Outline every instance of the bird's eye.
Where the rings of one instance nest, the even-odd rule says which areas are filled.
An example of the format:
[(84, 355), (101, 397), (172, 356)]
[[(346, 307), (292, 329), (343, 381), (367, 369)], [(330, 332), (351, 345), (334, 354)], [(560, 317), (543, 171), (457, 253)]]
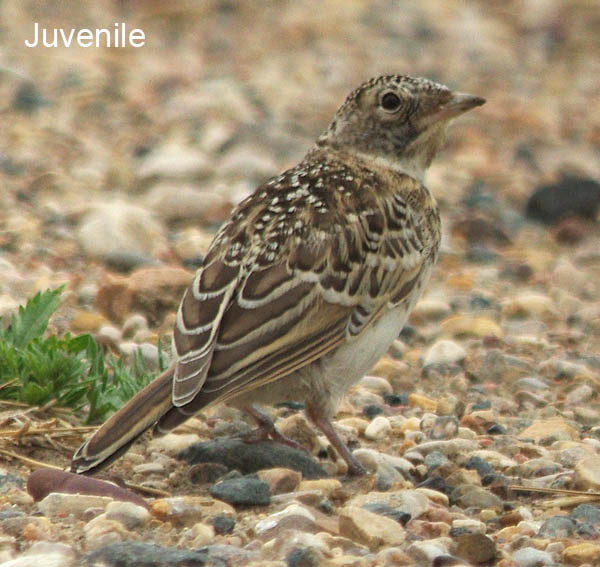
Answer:
[(398, 95), (393, 92), (387, 92), (382, 95), (380, 100), (380, 104), (383, 109), (388, 112), (396, 112), (400, 108), (401, 104), (401, 100)]

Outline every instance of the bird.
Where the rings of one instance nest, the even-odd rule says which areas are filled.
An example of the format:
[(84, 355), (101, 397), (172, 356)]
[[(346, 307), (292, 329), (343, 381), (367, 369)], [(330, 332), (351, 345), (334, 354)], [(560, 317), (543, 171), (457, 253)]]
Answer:
[(200, 268), (182, 298), (173, 331), (174, 357), (172, 365), (113, 414), (73, 455), (71, 472), (91, 474), (117, 459), (147, 429), (164, 434), (208, 406), (221, 402), (244, 410), (257, 420), (259, 436), (287, 442), (262, 407), (286, 401), (303, 401), (305, 414), (346, 462), (348, 475), (361, 475), (367, 471), (342, 440), (330, 421), (347, 390), (361, 379), (388, 350), (423, 291), (439, 255), (441, 224), (437, 202), (424, 183), (425, 172), (444, 143), (446, 128), (454, 118), (485, 102), (485, 98), (456, 91), (429, 79), (402, 75), (381, 75), (365, 82), (349, 94), (327, 127), (299, 163), (261, 185), (236, 206), (216, 234)]

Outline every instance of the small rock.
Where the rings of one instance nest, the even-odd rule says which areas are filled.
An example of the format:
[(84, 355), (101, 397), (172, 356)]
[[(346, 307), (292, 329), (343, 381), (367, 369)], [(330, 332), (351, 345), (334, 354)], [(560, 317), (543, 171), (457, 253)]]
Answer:
[(385, 545), (386, 546), (400, 545), (405, 539), (405, 531), (399, 523), (386, 517), (355, 506), (347, 506), (339, 512), (339, 523), (340, 535), (362, 544), (367, 545), (370, 549), (375, 550)]
[(374, 418), (369, 424), (365, 430), (364, 434), (367, 439), (374, 440), (383, 439), (390, 433), (391, 429), (391, 425), (389, 421), (386, 417), (380, 415)]
[(524, 547), (515, 551), (512, 556), (512, 560), (520, 567), (538, 567), (551, 566), (555, 565), (552, 555), (545, 551), (539, 550), (533, 547)]
[(441, 416), (436, 418), (431, 428), (427, 432), (429, 437), (434, 440), (445, 439), (450, 439), (456, 437), (459, 427), (457, 418), (452, 416)]
[(181, 144), (176, 141), (169, 141), (168, 143), (149, 154), (141, 161), (136, 175), (141, 179), (146, 180), (151, 178), (174, 179), (195, 179), (206, 176), (211, 172), (210, 162), (204, 153), (185, 145)]
[(575, 467), (574, 472), (573, 483), (576, 488), (580, 490), (600, 490), (600, 456), (593, 456), (582, 459)]
[(600, 545), (595, 543), (583, 542), (572, 545), (565, 548), (561, 555), (561, 558), (564, 563), (568, 565), (584, 565), (582, 564), (597, 565), (600, 561)]
[(588, 384), (583, 384), (568, 392), (565, 398), (567, 403), (571, 405), (580, 404), (584, 403), (590, 400), (595, 394), (595, 390)]
[[(196, 548), (202, 547), (210, 544), (215, 538), (216, 531), (213, 525), (209, 525), (199, 521), (198, 523), (194, 524), (187, 535), (190, 539), (190, 545)], [(233, 519), (221, 516), (221, 518), (232, 521), (234, 523)]]
[(127, 530), (123, 524), (118, 521), (106, 518), (105, 514), (101, 514), (90, 521), (84, 526), (84, 530), (87, 548), (95, 549), (100, 547), (125, 540), (130, 540), (135, 538), (134, 532)]
[(160, 247), (164, 246), (166, 242), (162, 227), (147, 210), (135, 205), (118, 201), (95, 206), (81, 221), (77, 234), (79, 242), (88, 255), (104, 259), (117, 255), (127, 254), (152, 257)]
[(496, 557), (496, 546), (493, 540), (487, 536), (478, 532), (459, 535), (456, 539), (456, 554), (474, 564), (478, 565), (490, 562)]
[(223, 193), (215, 190), (211, 191), (201, 191), (195, 186), (163, 183), (153, 187), (145, 198), (146, 207), (152, 211), (165, 223), (172, 223), (178, 221), (193, 221), (201, 225), (209, 225), (222, 222), (231, 210), (232, 204)]
[(119, 542), (106, 545), (87, 554), (86, 558), (90, 565), (102, 565), (124, 567), (154, 567), (158, 565), (168, 565), (172, 567), (181, 567), (211, 565), (215, 567), (224, 567), (228, 564), (224, 561), (209, 563), (209, 549), (205, 548), (198, 550), (187, 550), (163, 547), (155, 544), (132, 542)]
[(439, 565), (440, 563), (438, 559), (449, 555), (449, 550), (448, 548), (451, 542), (449, 538), (445, 538), (447, 542), (441, 541), (439, 537), (437, 540), (421, 541), (416, 541), (410, 545), (407, 551), (410, 556), (416, 561), (418, 565)]
[(196, 433), (184, 434), (169, 433), (163, 436), (154, 438), (148, 443), (148, 452), (156, 452), (171, 456), (176, 456), (181, 452), (194, 445), (200, 441), (200, 437)]
[(234, 529), (235, 525), (235, 519), (231, 517), (227, 516), (220, 515), (212, 518), (211, 523), (213, 527), (216, 534), (225, 534), (232, 533)]
[(317, 490), (322, 491), (327, 498), (335, 498), (340, 495), (344, 495), (342, 483), (337, 479), (325, 478), (327, 479), (308, 480), (304, 480), (298, 485), (297, 490), (300, 491), (310, 491)]
[(576, 523), (570, 516), (553, 516), (544, 521), (537, 534), (538, 537), (543, 538), (555, 539), (562, 538), (570, 538), (575, 532)]
[(249, 477), (242, 477), (223, 480), (211, 487), (209, 491), (214, 497), (234, 505), (245, 506), (267, 506), (270, 502), (269, 485), (264, 481), (257, 478)]
[(479, 486), (468, 484), (456, 487), (452, 492), (450, 496), (452, 502), (464, 508), (491, 509), (499, 511), (503, 509), (503, 504), (501, 499), (487, 490)]
[(252, 473), (262, 469), (285, 467), (301, 472), (304, 478), (318, 478), (326, 476), (325, 471), (304, 452), (284, 445), (268, 441), (249, 444), (239, 439), (220, 439), (211, 442), (199, 443), (181, 452), (179, 458), (193, 464), (200, 462), (215, 462), (223, 464), (231, 470), (236, 469), (245, 474)]
[(42, 500), (38, 505), (39, 510), (46, 516), (51, 517), (59, 517), (71, 514), (79, 518), (83, 518), (87, 510), (93, 508), (105, 509), (108, 504), (113, 501), (111, 497), (81, 494), (69, 494), (51, 493)]
[(187, 524), (200, 521), (218, 515), (235, 516), (235, 509), (225, 502), (204, 496), (183, 496), (154, 500), (151, 505), (151, 511), (158, 519), (164, 522), (180, 523)]
[(556, 183), (537, 187), (529, 198), (526, 207), (525, 213), (529, 218), (540, 221), (546, 224), (554, 224), (567, 216), (575, 216), (594, 221), (600, 204), (600, 184), (593, 179), (575, 176), (565, 175)]
[[(478, 458), (484, 460), (491, 468), (504, 470), (510, 467), (515, 467), (518, 465), (517, 461), (497, 451), (482, 449), (469, 452), (469, 459), (476, 459)], [(470, 466), (465, 468), (471, 468)], [(476, 467), (471, 467), (478, 469)]]
[(270, 515), (256, 523), (254, 530), (257, 536), (269, 540), (286, 530), (292, 528), (297, 531), (316, 533), (317, 529), (314, 514), (304, 506), (294, 503), (289, 505), (284, 509)]
[(483, 338), (488, 336), (492, 336), (503, 339), (504, 333), (501, 327), (494, 321), (486, 317), (460, 314), (451, 316), (441, 322), (440, 327), (445, 334), (455, 337), (472, 337)]
[(357, 507), (362, 507), (376, 504), (388, 506), (400, 512), (405, 513), (410, 515), (412, 519), (416, 519), (425, 514), (431, 504), (428, 498), (421, 490), (404, 490), (400, 491), (380, 492), (373, 491), (367, 494), (360, 494), (351, 499), (347, 504)]
[(424, 368), (431, 365), (455, 364), (459, 364), (465, 359), (467, 354), (464, 348), (453, 341), (444, 339), (438, 341), (431, 346), (424, 355), (423, 364)]
[[(311, 547), (299, 547), (292, 550), (286, 557), (286, 567), (320, 567), (323, 563), (323, 555), (318, 549)], [(266, 565), (263, 567), (270, 567)], [(272, 566), (276, 567), (280, 566)]]
[(553, 418), (555, 419), (541, 420), (536, 422), (519, 433), (518, 437), (522, 439), (531, 439), (538, 444), (544, 439), (567, 440), (579, 440), (579, 434), (576, 429), (561, 418)]
[(152, 324), (161, 323), (166, 314), (176, 311), (181, 300), (182, 295), (193, 279), (193, 273), (178, 267), (163, 266), (159, 267), (144, 268), (137, 270), (125, 277), (107, 273), (100, 285), (96, 300), (96, 305), (110, 320), (121, 321), (132, 312), (143, 313)]
[(287, 468), (280, 467), (258, 471), (257, 476), (269, 485), (269, 490), (271, 495), (280, 494), (290, 492), (296, 489), (302, 480), (302, 475), (297, 471)]
[(596, 505), (588, 504), (581, 504), (572, 510), (571, 517), (577, 520), (588, 522), (590, 524), (595, 527), (600, 527), (600, 507)]
[(535, 317), (547, 320), (551, 320), (556, 319), (559, 315), (553, 300), (549, 297), (540, 293), (524, 292), (509, 300), (503, 307), (503, 314), (509, 317), (516, 317), (520, 318), (529, 317)]
[(411, 393), (408, 398), (409, 405), (413, 407), (418, 407), (426, 411), (434, 412), (437, 407), (437, 401), (430, 398), (424, 395), (416, 393)]
[(381, 395), (386, 395), (394, 393), (392, 387), (386, 379), (376, 376), (365, 376), (360, 380), (359, 385), (371, 391)]
[(151, 516), (147, 508), (139, 506), (129, 502), (110, 502), (106, 507), (105, 516), (110, 520), (115, 520), (121, 523), (129, 530), (142, 526), (149, 522)]
[(450, 314), (452, 309), (449, 303), (443, 300), (428, 298), (422, 298), (416, 305), (411, 313), (411, 317), (417, 316), (427, 320), (438, 320)]

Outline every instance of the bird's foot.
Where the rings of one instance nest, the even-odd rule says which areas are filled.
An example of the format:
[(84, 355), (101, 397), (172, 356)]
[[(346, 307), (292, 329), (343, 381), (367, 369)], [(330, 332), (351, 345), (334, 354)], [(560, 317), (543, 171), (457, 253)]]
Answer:
[(259, 427), (240, 437), (243, 441), (249, 443), (256, 443), (268, 439), (304, 452), (308, 452), (306, 448), (292, 439), (282, 434), (276, 427), (270, 416), (256, 407), (252, 406), (244, 410), (254, 418)]

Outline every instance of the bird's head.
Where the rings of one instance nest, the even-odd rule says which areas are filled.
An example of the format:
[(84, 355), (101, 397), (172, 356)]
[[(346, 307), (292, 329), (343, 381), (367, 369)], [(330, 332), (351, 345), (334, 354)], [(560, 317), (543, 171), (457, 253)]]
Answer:
[(423, 78), (395, 75), (389, 75), (370, 79), (352, 92), (337, 112), (332, 122), (316, 142), (318, 146), (350, 151), (368, 157), (381, 159), (420, 178), (443, 143), (446, 126), (455, 117), (485, 102), (481, 97), (453, 91), (445, 86)]

